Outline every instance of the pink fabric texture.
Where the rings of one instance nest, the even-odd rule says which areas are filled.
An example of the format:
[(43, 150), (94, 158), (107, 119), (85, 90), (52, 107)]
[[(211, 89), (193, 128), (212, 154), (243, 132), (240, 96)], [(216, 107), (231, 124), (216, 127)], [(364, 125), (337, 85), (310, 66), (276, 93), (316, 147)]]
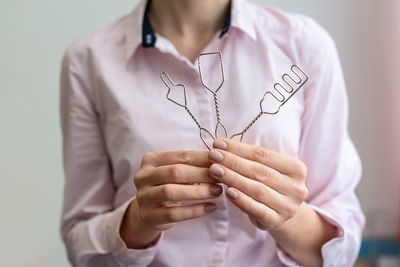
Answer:
[[(160, 78), (160, 72), (167, 71), (174, 81), (187, 84), (188, 105), (203, 126), (213, 132), (216, 122), (213, 97), (200, 83), (197, 64), (180, 55), (171, 42), (159, 35), (154, 47), (146, 48), (142, 46), (142, 23), (146, 1), (142, 1), (131, 13), (101, 30), (74, 43), (68, 48), (62, 64), (61, 93), (61, 112), (65, 173), (66, 178), (62, 219), (62, 234), (70, 260), (74, 266), (270, 266), (299, 266), (285, 252), (280, 250), (268, 232), (259, 230), (249, 221), (248, 217), (231, 203), (224, 194), (216, 200), (217, 210), (209, 216), (184, 222), (165, 232), (154, 246), (141, 250), (128, 249), (118, 234), (124, 211), (137, 192), (132, 180), (144, 153), (163, 150), (206, 150), (199, 137), (198, 128), (183, 109), (166, 100), (165, 95), (167, 90)], [(243, 141), (299, 158), (308, 166), (307, 186), (309, 190), (307, 203), (329, 222), (338, 227), (338, 237), (325, 244), (322, 249), (325, 266), (352, 266), (359, 249), (364, 218), (354, 191), (361, 177), (361, 163), (347, 132), (348, 107), (344, 79), (335, 46), (328, 34), (309, 18), (265, 7), (260, 7), (243, 0), (233, 0), (231, 28), (221, 39), (218, 35), (205, 47), (203, 52), (222, 51), (225, 70), (225, 83), (219, 94), (221, 117), (230, 134), (239, 132), (259, 113), (259, 102), (265, 92), (281, 79), (281, 75), (290, 71), (290, 66), (297, 63), (309, 76), (309, 82), (274, 116), (265, 115), (247, 132)], [(210, 63), (203, 69), (210, 81), (216, 81), (219, 65)]]

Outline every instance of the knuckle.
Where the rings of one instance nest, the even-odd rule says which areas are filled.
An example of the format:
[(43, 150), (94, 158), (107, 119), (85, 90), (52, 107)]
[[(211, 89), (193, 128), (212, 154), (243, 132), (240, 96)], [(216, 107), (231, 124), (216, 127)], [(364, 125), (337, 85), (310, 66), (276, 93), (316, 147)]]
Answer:
[(142, 166), (144, 166), (150, 164), (152, 162), (153, 156), (151, 153), (145, 153), (142, 158), (141, 165)]
[(228, 145), (231, 151), (234, 152), (240, 151), (241, 147), (239, 146), (242, 144), (235, 142), (233, 142)]
[(258, 219), (251, 216), (249, 216), (250, 221), (257, 227), (262, 230), (266, 230), (266, 225), (263, 223), (265, 223), (264, 221), (262, 222)]
[(308, 190), (304, 185), (301, 190), (301, 194), (300, 197), (301, 195), (301, 200), (304, 201), (308, 196), (309, 191)]
[(238, 169), (239, 165), (239, 162), (237, 157), (233, 156), (234, 157), (229, 157), (230, 159), (231, 165), (233, 169)]
[(254, 168), (254, 173), (256, 180), (260, 181), (264, 181), (266, 177), (267, 178), (270, 178), (272, 174), (270, 170), (267, 168), (263, 166), (258, 166)]
[(192, 153), (191, 151), (182, 151), (178, 153), (178, 161), (181, 163), (185, 164), (189, 163), (191, 159)]
[(260, 201), (264, 199), (265, 199), (266, 194), (266, 190), (262, 187), (264, 186), (257, 186), (254, 190), (254, 198)]
[(139, 205), (142, 203), (143, 203), (144, 197), (145, 199), (144, 194), (142, 190), (139, 190), (136, 194), (136, 198)]
[(296, 184), (294, 187), (294, 192), (296, 196), (296, 197), (299, 201), (303, 201), (307, 198), (308, 194), (308, 190), (304, 185), (300, 185)]
[(271, 217), (268, 213), (264, 213), (260, 216), (259, 217), (261, 222), (262, 220), (263, 224), (264, 225), (268, 227), (266, 228), (269, 228), (273, 227), (274, 221), (273, 223), (273, 218), (271, 218)]
[(296, 165), (296, 166), (295, 170), (297, 174), (302, 180), (306, 178), (307, 172), (307, 167), (302, 161), (298, 161)]
[(171, 208), (169, 209), (167, 209), (164, 215), (165, 220), (168, 222), (178, 222), (180, 218), (179, 219), (179, 214), (175, 209)]
[(169, 166), (167, 175), (175, 181), (176, 180), (181, 177), (182, 173), (181, 169), (179, 165), (172, 165), (170, 166)]
[(134, 183), (137, 188), (141, 185), (143, 180), (144, 180), (145, 175), (143, 170), (141, 169), (135, 173), (133, 180)]
[(264, 162), (268, 161), (271, 156), (270, 154), (271, 154), (270, 152), (260, 147), (256, 147), (253, 152), (253, 155), (252, 155), (255, 160), (259, 162)]
[(160, 193), (163, 199), (168, 200), (174, 200), (174, 190), (173, 190), (167, 185), (162, 185), (160, 189)]

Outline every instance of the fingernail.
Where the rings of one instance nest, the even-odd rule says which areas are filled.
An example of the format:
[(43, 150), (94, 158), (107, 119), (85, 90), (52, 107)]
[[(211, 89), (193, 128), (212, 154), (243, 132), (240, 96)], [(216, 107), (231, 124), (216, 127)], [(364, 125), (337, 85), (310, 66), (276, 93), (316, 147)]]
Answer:
[(223, 149), (223, 150), (227, 149), (228, 146), (226, 142), (222, 140), (218, 139), (213, 142), (213, 146), (214, 148)]
[(208, 204), (204, 206), (204, 208), (205, 212), (209, 213), (215, 211), (217, 207), (216, 204)]
[(229, 198), (233, 199), (237, 199), (238, 197), (238, 193), (233, 188), (229, 188), (226, 190), (226, 194)]
[(224, 170), (216, 164), (212, 164), (210, 168), (210, 174), (214, 176), (221, 177), (224, 175)]
[(210, 188), (210, 192), (212, 195), (219, 196), (222, 192), (222, 187), (218, 185), (215, 185)]
[(215, 162), (219, 162), (223, 160), (223, 156), (219, 151), (215, 150), (211, 150), (209, 154), (209, 158), (210, 160)]

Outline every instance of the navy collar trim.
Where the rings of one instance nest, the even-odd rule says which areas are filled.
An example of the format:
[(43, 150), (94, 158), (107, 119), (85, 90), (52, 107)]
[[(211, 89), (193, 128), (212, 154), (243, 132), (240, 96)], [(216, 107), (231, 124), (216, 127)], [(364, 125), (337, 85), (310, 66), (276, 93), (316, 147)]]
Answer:
[(229, 12), (225, 21), (224, 27), (222, 29), (221, 33), (219, 37), (221, 39), (225, 34), (229, 32), (231, 24), (231, 18), (232, 8), (231, 3), (230, 1), (229, 8)]
[(151, 0), (149, 0), (146, 5), (145, 11), (144, 12), (142, 30), (142, 46), (146, 48), (153, 47), (155, 46), (156, 40), (157, 39), (153, 30), (151, 26), (148, 14), (149, 12)]
[[(156, 42), (157, 37), (156, 36), (150, 23), (149, 17), (148, 15), (150, 7), (151, 0), (149, 0), (146, 5), (146, 7), (144, 13), (142, 27), (142, 45), (145, 49), (146, 48), (154, 47)], [(224, 26), (221, 31), (219, 38), (222, 38), (225, 34), (229, 32), (231, 24), (231, 14), (232, 12), (231, 7), (231, 3), (229, 7), (229, 12), (227, 18), (226, 18)]]

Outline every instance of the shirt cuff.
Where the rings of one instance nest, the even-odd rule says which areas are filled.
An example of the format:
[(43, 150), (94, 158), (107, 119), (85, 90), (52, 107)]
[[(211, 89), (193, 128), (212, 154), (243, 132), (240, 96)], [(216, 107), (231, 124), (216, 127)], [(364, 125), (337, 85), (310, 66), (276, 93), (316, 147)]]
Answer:
[[(321, 217), (329, 223), (337, 228), (337, 233), (336, 237), (330, 240), (323, 245), (321, 251), (322, 256), (323, 260), (323, 266), (333, 266), (329, 263), (336, 262), (343, 257), (342, 252), (340, 248), (344, 240), (345, 236), (345, 232), (343, 227), (340, 222), (336, 219), (328, 212), (322, 209), (311, 204), (308, 204), (308, 206), (315, 210)], [(278, 246), (277, 253), (279, 259), (285, 266), (292, 267), (301, 267), (302, 265), (298, 263), (288, 254)]]
[(127, 209), (133, 198), (131, 198), (115, 210), (113, 218), (110, 221), (109, 233), (112, 233), (108, 240), (112, 240), (114, 251), (113, 255), (116, 261), (121, 262), (121, 264), (125, 265), (129, 264), (129, 266), (148, 266), (153, 260), (158, 249), (163, 234), (161, 233), (160, 237), (150, 246), (144, 249), (131, 249), (127, 247), (125, 243), (122, 239), (120, 235), (120, 229), (123, 217)]
[(277, 250), (277, 254), (279, 259), (285, 266), (292, 267), (301, 267), (303, 266), (296, 262), (295, 263), (294, 259), (283, 250), (278, 245)]
[[(344, 246), (345, 238), (345, 231), (343, 225), (333, 216), (327, 211), (319, 207), (309, 204), (309, 206), (315, 210), (320, 216), (332, 225), (336, 227), (337, 231), (336, 233), (336, 237), (332, 239), (327, 242), (322, 246), (322, 250), (321, 252), (323, 260), (323, 267), (330, 266), (334, 263), (341, 262), (346, 262), (347, 260), (343, 250)], [(345, 266), (344, 264), (340, 266)]]

